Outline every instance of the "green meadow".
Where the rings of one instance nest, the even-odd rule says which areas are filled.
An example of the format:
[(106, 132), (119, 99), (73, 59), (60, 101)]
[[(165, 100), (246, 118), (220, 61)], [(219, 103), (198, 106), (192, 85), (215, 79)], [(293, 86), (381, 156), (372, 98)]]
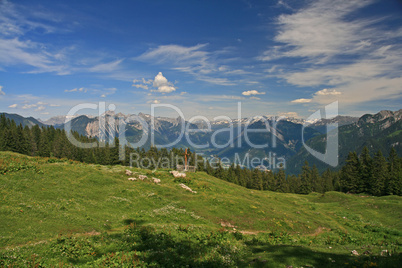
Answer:
[[(306, 195), (289, 194), (251, 190), (218, 179), (203, 172), (188, 173), (186, 178), (175, 179), (167, 170), (155, 170), (129, 169), (136, 173), (131, 176), (125, 174), (127, 167), (86, 164), (65, 159), (31, 157), (9, 152), (0, 152), (0, 267), (289, 267), (401, 267), (402, 198), (397, 196), (374, 197), (363, 195), (350, 195), (337, 192), (317, 193)], [(129, 181), (128, 177), (138, 177), (145, 174), (149, 179)], [(196, 194), (179, 187), (182, 182), (196, 192)], [(157, 184), (152, 181), (153, 177), (162, 180)]]

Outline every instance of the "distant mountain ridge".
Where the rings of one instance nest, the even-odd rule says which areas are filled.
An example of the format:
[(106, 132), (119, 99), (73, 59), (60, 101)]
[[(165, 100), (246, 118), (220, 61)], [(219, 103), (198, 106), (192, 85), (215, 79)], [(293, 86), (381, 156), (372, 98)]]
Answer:
[(32, 117), (24, 117), (20, 115), (16, 114), (2, 113), (0, 113), (0, 115), (4, 115), (7, 118), (13, 120), (18, 125), (22, 124), (25, 128), (25, 126), (31, 127), (35, 125), (37, 125), (41, 127), (47, 125), (43, 123), (39, 121), (39, 120)]
[[(143, 136), (147, 136), (146, 143), (141, 146), (148, 149), (152, 145), (161, 145), (174, 144), (169, 147), (188, 147), (193, 148), (193, 144), (210, 146), (195, 151), (202, 153), (206, 156), (216, 155), (220, 157), (226, 157), (233, 161), (235, 154), (243, 158), (248, 154), (250, 158), (257, 157), (262, 158), (271, 153), (287, 159), (287, 169), (296, 174), (306, 160), (312, 164), (316, 164), (321, 171), (329, 167), (312, 156), (303, 147), (301, 134), (303, 123), (307, 126), (304, 130), (304, 138), (307, 145), (321, 152), (325, 152), (327, 126), (337, 122), (339, 133), (339, 163), (343, 163), (349, 151), (355, 151), (360, 152), (364, 146), (368, 146), (371, 151), (381, 149), (386, 156), (390, 147), (395, 147), (400, 156), (402, 152), (402, 109), (394, 112), (385, 110), (375, 114), (367, 114), (360, 117), (339, 116), (329, 119), (323, 119), (313, 122), (307, 122), (301, 119), (291, 118), (283, 118), (276, 122), (274, 117), (265, 116), (260, 118), (249, 118), (235, 119), (231, 121), (211, 121), (211, 130), (206, 129), (205, 122), (185, 123), (188, 128), (198, 130), (197, 132), (187, 134), (191, 142), (184, 137), (179, 139), (183, 126), (180, 118), (157, 117), (142, 113), (135, 115), (126, 115), (109, 111), (101, 116), (94, 117), (85, 115), (75, 116), (70, 120), (71, 129), (82, 135), (89, 137), (103, 138), (107, 140), (119, 136), (121, 122), (125, 127), (125, 139), (132, 144), (139, 142)], [(43, 122), (31, 117), (27, 118), (14, 114), (3, 113), (6, 117), (14, 120), (17, 124), (46, 126), (45, 122), (59, 128), (63, 128), (66, 117), (62, 116), (53, 117)], [(244, 131), (247, 124), (249, 129), (266, 129), (265, 121), (269, 126), (268, 131), (257, 133), (248, 133), (248, 139), (253, 144), (259, 145), (268, 143), (268, 147), (260, 149), (251, 146), (245, 139)], [(104, 120), (107, 126), (104, 132), (99, 132), (100, 120)], [(233, 126), (233, 138), (227, 130)], [(232, 137), (234, 146), (226, 146)], [(215, 147), (211, 145), (212, 138), (219, 145)], [(272, 141), (276, 141), (276, 145), (274, 147)], [(153, 133), (154, 141), (150, 140)], [(143, 129), (143, 124), (149, 126)], [(150, 129), (151, 124), (155, 129)], [(235, 146), (241, 143), (241, 147)], [(113, 124), (108, 124), (113, 120)]]
[[(322, 133), (323, 134), (327, 133), (327, 125), (331, 125), (332, 124), (337, 123), (339, 127), (352, 124), (358, 121), (359, 119), (358, 117), (344, 116), (337, 115), (336, 117), (328, 119), (323, 118), (315, 122), (310, 124), (309, 127), (314, 129)], [(329, 131), (334, 129), (330, 127)]]
[(80, 115), (70, 116), (70, 117), (63, 115), (59, 115), (61, 116), (55, 116), (50, 118), (46, 120), (38, 120), (41, 122), (46, 125), (51, 125), (57, 127), (62, 126), (66, 121), (66, 119), (71, 120), (79, 116)]
[[(342, 165), (346, 159), (347, 155), (350, 151), (355, 151), (359, 154), (366, 145), (372, 153), (381, 150), (384, 155), (388, 155), (391, 147), (394, 147), (399, 155), (402, 155), (402, 109), (395, 111), (384, 110), (374, 114), (366, 114), (359, 118), (358, 121), (352, 124), (342, 126), (338, 128), (339, 138), (339, 164)], [(328, 167), (328, 166), (308, 153), (305, 148), (301, 148), (301, 150), (288, 161), (291, 173), (297, 173), (305, 162), (303, 161), (307, 161), (311, 164), (315, 164), (321, 172)], [(326, 146), (326, 135), (320, 135), (307, 141), (306, 144), (320, 152), (324, 153)]]

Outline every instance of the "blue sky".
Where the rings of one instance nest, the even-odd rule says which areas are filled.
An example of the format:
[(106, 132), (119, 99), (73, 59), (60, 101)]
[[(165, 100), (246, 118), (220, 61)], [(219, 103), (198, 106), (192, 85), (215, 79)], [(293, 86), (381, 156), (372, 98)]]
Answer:
[[(306, 117), (319, 108), (338, 99), (340, 114), (357, 116), (367, 113), (375, 113), (382, 109), (400, 110), (402, 101), (402, 2), (397, 0), (381, 1), (326, 0), (310, 1), (283, 0), (273, 1), (111, 1), (56, 1), (0, 0), (0, 111), (45, 119), (55, 115), (64, 115), (78, 103), (98, 103), (115, 104), (117, 112), (130, 114), (142, 112), (149, 113), (151, 103), (172, 104), (181, 109), (187, 119), (196, 114), (210, 118), (221, 115), (237, 117), (237, 102), (242, 102), (242, 116), (267, 115), (282, 115)], [(161, 110), (159, 115), (178, 116), (173, 110)], [(82, 113), (97, 113), (85, 109)]]

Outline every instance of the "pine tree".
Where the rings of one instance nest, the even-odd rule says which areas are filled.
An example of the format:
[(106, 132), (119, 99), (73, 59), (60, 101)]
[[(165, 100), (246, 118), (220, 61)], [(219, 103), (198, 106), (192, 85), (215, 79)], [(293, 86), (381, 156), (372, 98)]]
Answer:
[(372, 159), (370, 155), (369, 149), (365, 146), (362, 151), (361, 155), (360, 156), (360, 172), (359, 180), (357, 184), (357, 186), (356, 193), (369, 192), (371, 192), (371, 188), (373, 183), (373, 164)]
[(388, 174), (387, 163), (380, 149), (375, 155), (373, 159), (373, 174), (372, 179), (370, 185), (370, 194), (377, 196), (380, 196), (385, 194), (385, 183), (387, 180)]
[(312, 187), (312, 191), (316, 192), (323, 193), (323, 186), (322, 179), (316, 166), (317, 165), (313, 165), (313, 167), (311, 170), (311, 175)]
[(37, 145), (34, 139), (33, 134), (31, 130), (28, 126), (25, 126), (24, 129), (24, 136), (26, 137), (28, 144), (28, 152), (27, 154), (31, 156), (34, 156), (37, 150)]
[(301, 183), (300, 178), (299, 176), (291, 175), (290, 174), (287, 178), (288, 183), (289, 187), (289, 192), (292, 193), (298, 193)]
[(253, 178), (252, 176), (253, 182), (253, 187), (251, 188), (258, 190), (263, 190), (263, 183), (262, 174), (258, 169), (254, 169), (253, 172)]
[(392, 147), (389, 154), (388, 161), (388, 176), (385, 187), (386, 187), (386, 194), (402, 195), (401, 186), (402, 188), (402, 173), (401, 162), (398, 156), (394, 147)]
[(334, 177), (332, 172), (328, 169), (322, 174), (323, 186), (323, 192), (333, 191), (334, 189)]
[(286, 176), (285, 172), (283, 168), (282, 168), (276, 173), (275, 173), (276, 189), (277, 192), (281, 192), (284, 193), (289, 192), (289, 188), (286, 180)]
[(11, 123), (5, 131), (4, 134), (4, 148), (7, 152), (8, 151), (18, 152), (18, 147), (17, 132), (17, 128), (13, 120)]
[(50, 142), (48, 134), (48, 130), (46, 128), (42, 128), (42, 130), (40, 134), (38, 145), (38, 155), (44, 157), (49, 157), (50, 155)]
[(350, 152), (347, 157), (346, 164), (342, 167), (340, 175), (340, 180), (339, 182), (340, 186), (340, 190), (344, 192), (349, 192), (356, 193), (361, 186), (359, 186), (359, 183), (361, 183), (360, 176), (360, 167), (359, 160), (357, 156), (356, 152)]
[[(113, 147), (110, 148), (110, 163), (113, 165), (121, 164), (120, 157), (119, 153), (120, 153), (121, 150), (119, 141), (118, 137), (115, 137)], [(152, 166), (151, 169), (157, 168)]]
[(298, 193), (303, 194), (307, 194), (311, 193), (312, 189), (311, 175), (311, 171), (309, 165), (307, 161), (305, 161), (305, 163), (303, 167), (302, 166), (302, 171), (300, 175), (300, 188), (298, 192)]

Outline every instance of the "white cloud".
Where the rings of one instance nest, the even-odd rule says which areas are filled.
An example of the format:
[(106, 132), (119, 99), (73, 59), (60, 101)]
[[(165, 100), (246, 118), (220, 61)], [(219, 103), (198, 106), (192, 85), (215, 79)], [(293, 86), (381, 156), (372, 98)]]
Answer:
[(61, 21), (61, 16), (53, 11), (48, 13), (43, 7), (41, 10), (30, 9), (25, 5), (18, 4), (7, 1), (0, 1), (0, 52), (0, 67), (11, 66), (15, 66), (34, 67), (25, 71), (31, 73), (54, 72), (60, 75), (68, 73), (63, 60), (64, 50), (55, 48), (44, 43), (35, 42), (26, 37), (28, 32), (39, 31), (40, 35), (57, 32), (65, 31), (69, 26), (68, 21)]
[(133, 84), (132, 86), (137, 88), (141, 88), (147, 90), (149, 89), (147, 85), (141, 84)]
[(57, 30), (55, 26), (56, 23), (60, 23), (60, 14), (50, 13), (51, 12), (46, 13), (43, 9), (39, 11), (30, 9), (29, 12), (25, 12), (29, 9), (23, 5), (18, 5), (9, 1), (0, 1), (0, 30), (3, 35), (10, 36), (21, 35), (29, 31), (38, 29), (42, 32), (47, 33), (52, 33)]
[(155, 77), (154, 81), (153, 82), (153, 87), (157, 88), (158, 89), (154, 91), (165, 93), (169, 93), (175, 91), (176, 89), (171, 82), (170, 82), (165, 78), (161, 72), (159, 72)]
[(74, 88), (70, 90), (64, 90), (64, 92), (76, 92), (85, 93), (89, 90), (86, 88), (82, 87), (80, 88)]
[(26, 104), (21, 108), (24, 109), (30, 109), (38, 106), (35, 104)]
[(253, 96), (249, 98), (255, 100), (260, 100), (261, 98)]
[(365, 40), (365, 28), (372, 23), (371, 21), (355, 19), (347, 22), (344, 18), (351, 13), (362, 7), (369, 5), (372, 1), (351, 1), (347, 0), (339, 1), (335, 4), (330, 0), (311, 1), (310, 5), (291, 14), (284, 14), (278, 17), (277, 22), (279, 29), (278, 33), (275, 37), (275, 41), (285, 44), (285, 46), (276, 46), (272, 49), (268, 50), (260, 59), (265, 60), (270, 60), (282, 57), (304, 57), (315, 58), (316, 61), (323, 62), (340, 53), (345, 54), (354, 54), (356, 51), (364, 49)]
[[(402, 93), (402, 87), (399, 83), (402, 78), (400, 71), (402, 67), (402, 46), (399, 41), (402, 36), (402, 27), (394, 23), (389, 23), (390, 17), (360, 16), (360, 9), (364, 8), (374, 2), (373, 0), (361, 1), (339, 0), (335, 4), (330, 0), (309, 1), (306, 7), (278, 16), (277, 23), (277, 33), (274, 39), (278, 45), (272, 46), (257, 58), (263, 61), (269, 61), (281, 58), (292, 58), (294, 65), (281, 65), (281, 69), (277, 71), (275, 68), (267, 70), (275, 76), (284, 79), (288, 84), (304, 87), (328, 87), (332, 89), (325, 89), (315, 92), (311, 98), (293, 100), (292, 103), (305, 103), (309, 102), (323, 104), (336, 100), (340, 103), (352, 105), (370, 101), (378, 101), (400, 97)], [(292, 66), (299, 65), (297, 69)]]
[(228, 70), (229, 69), (228, 66), (224, 65), (221, 66), (217, 69), (222, 72), (224, 72)]
[(296, 99), (291, 101), (291, 103), (309, 103), (313, 100), (311, 99), (299, 98), (301, 99)]
[(62, 105), (56, 104), (50, 104), (50, 107), (60, 107)]
[(11, 108), (17, 108), (18, 105), (17, 104), (13, 104), (7, 107)]
[(291, 101), (291, 103), (301, 103), (320, 102), (327, 102), (332, 99), (332, 100), (336, 100), (334, 98), (334, 96), (337, 100), (342, 93), (333, 88), (332, 90), (324, 89), (322, 90), (318, 91), (313, 94), (313, 98), (310, 99), (302, 98)]
[(259, 92), (256, 90), (248, 90), (250, 91), (246, 91), (242, 92), (242, 95), (248, 96), (255, 95), (262, 95), (266, 93), (264, 92)]
[[(133, 81), (133, 85), (132, 86), (137, 88), (141, 88), (147, 90), (150, 88), (147, 86), (152, 84), (154, 80), (150, 79), (146, 80), (145, 78), (141, 78), (143, 79), (141, 80), (134, 79)], [(141, 84), (136, 84), (139, 83)]]
[(45, 72), (55, 72), (59, 74), (66, 74), (66, 70), (61, 64), (57, 64), (54, 59), (54, 54), (48, 51), (44, 50), (45, 45), (33, 42), (28, 40), (21, 41), (17, 38), (10, 39), (0, 38), (0, 49), (3, 53), (0, 53), (0, 66), (5, 66), (26, 65), (36, 68), (32, 72), (38, 73)]
[(42, 111), (46, 109), (46, 107), (42, 105), (43, 106), (39, 106), (36, 110), (35, 108), (35, 111)]
[(178, 45), (163, 45), (156, 48), (152, 49), (138, 57), (137, 60), (150, 60), (159, 63), (164, 63), (168, 62), (176, 65), (180, 65), (183, 63), (187, 63), (187, 65), (199, 65), (206, 62), (208, 57), (208, 52), (200, 50), (208, 45), (206, 44), (200, 44), (195, 46), (190, 47), (186, 47)]
[(90, 68), (89, 71), (92, 72), (106, 73), (115, 71), (119, 67), (120, 63), (125, 59), (119, 59), (121, 60), (111, 61), (113, 62), (104, 63), (96, 65), (95, 66)]
[(323, 96), (332, 95), (341, 95), (341, 92), (337, 91), (334, 89), (332, 90), (324, 89), (322, 90), (321, 90), (315, 93), (315, 95)]
[(99, 97), (104, 98), (107, 96), (104, 94), (103, 94)]
[(147, 103), (154, 104), (159, 104), (160, 102), (160, 101), (155, 99), (155, 100), (148, 101)]
[(5, 92), (1, 89), (3, 89), (3, 86), (0, 86), (0, 95), (5, 95)]
[[(198, 80), (220, 85), (233, 85), (233, 82), (222, 76), (223, 74), (228, 75), (225, 73), (230, 71), (227, 66), (222, 66), (219, 62), (218, 57), (228, 52), (228, 49), (224, 49), (220, 51), (211, 52), (205, 51), (208, 44), (198, 44), (198, 45), (187, 47), (179, 45), (162, 45), (150, 50), (135, 58), (135, 60), (149, 62), (153, 64), (164, 64), (169, 66), (169, 68), (192, 75)], [(239, 70), (235, 70), (233, 74), (245, 74), (246, 72)]]
[(153, 82), (153, 80), (152, 79), (146, 80), (144, 79), (146, 78), (142, 78), (142, 82), (145, 84), (152, 84)]
[[(154, 79), (150, 79), (146, 80), (144, 77), (142, 80), (133, 79), (133, 87), (140, 88), (147, 90), (149, 89), (149, 86), (147, 86), (152, 84), (153, 90), (150, 90), (154, 92), (166, 93), (170, 93), (176, 90), (176, 88), (173, 83), (168, 81), (166, 77), (163, 76), (162, 72), (159, 72), (155, 77)], [(150, 95), (152, 94), (147, 94)]]

